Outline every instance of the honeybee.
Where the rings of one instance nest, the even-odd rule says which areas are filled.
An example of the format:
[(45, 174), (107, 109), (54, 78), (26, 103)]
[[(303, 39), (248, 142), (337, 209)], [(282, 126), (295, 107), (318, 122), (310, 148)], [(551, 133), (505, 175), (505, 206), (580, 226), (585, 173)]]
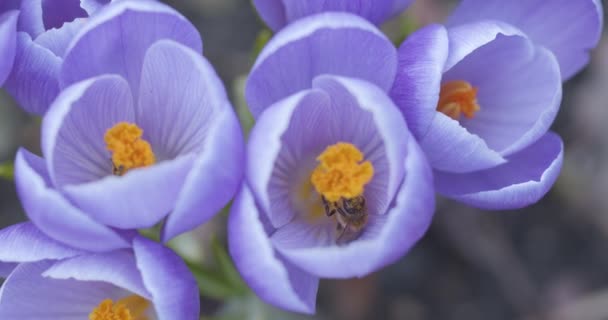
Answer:
[(368, 216), (365, 197), (359, 196), (352, 198), (342, 198), (335, 202), (328, 201), (325, 197), (321, 196), (327, 217), (333, 216), (337, 213), (336, 218), (338, 223), (337, 224), (336, 229), (339, 234), (336, 240), (338, 243), (347, 233), (351, 239), (357, 236), (365, 226), (368, 220)]

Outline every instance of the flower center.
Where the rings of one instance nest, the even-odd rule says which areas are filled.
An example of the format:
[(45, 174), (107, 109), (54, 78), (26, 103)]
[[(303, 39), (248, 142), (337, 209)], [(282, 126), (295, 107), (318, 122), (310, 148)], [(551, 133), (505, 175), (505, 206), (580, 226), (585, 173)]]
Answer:
[(115, 125), (106, 131), (104, 138), (107, 149), (112, 153), (113, 174), (121, 176), (131, 169), (139, 168), (149, 166), (155, 163), (155, 156), (149, 143), (141, 138), (143, 134), (143, 130), (133, 123), (121, 122)]
[(323, 196), (328, 201), (335, 202), (343, 198), (348, 199), (354, 198), (363, 194), (364, 186), (372, 179), (374, 172), (373, 165), (368, 161), (363, 162), (363, 153), (355, 146), (349, 143), (340, 142), (326, 148), (317, 158), (320, 163), (314, 170), (311, 176), (311, 181), (317, 192)]
[(437, 110), (445, 114), (455, 120), (459, 120), (462, 113), (468, 118), (473, 118), (476, 112), (480, 110), (480, 107), (476, 99), (477, 89), (467, 82), (465, 81), (457, 80), (444, 83), (441, 87), (440, 96), (437, 108)]
[(150, 303), (145, 299), (136, 295), (131, 295), (119, 300), (115, 303), (110, 299), (104, 299), (89, 315), (89, 320), (148, 320), (148, 318), (145, 314), (150, 305)]

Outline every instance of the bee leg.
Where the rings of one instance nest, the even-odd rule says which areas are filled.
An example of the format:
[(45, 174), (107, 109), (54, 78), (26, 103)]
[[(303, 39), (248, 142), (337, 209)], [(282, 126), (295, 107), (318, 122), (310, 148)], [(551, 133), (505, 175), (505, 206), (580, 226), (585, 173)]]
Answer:
[(338, 229), (339, 231), (341, 227), (341, 231), (337, 239), (336, 238), (336, 243), (339, 243), (341, 239), (344, 235), (346, 231), (349, 227), (349, 225), (347, 222), (346, 226), (341, 226), (343, 225), (338, 224)]
[(336, 210), (331, 208), (329, 202), (324, 198), (326, 197), (322, 197), (321, 196), (324, 207), (324, 211), (325, 210), (327, 216), (329, 217), (333, 216), (336, 212)]

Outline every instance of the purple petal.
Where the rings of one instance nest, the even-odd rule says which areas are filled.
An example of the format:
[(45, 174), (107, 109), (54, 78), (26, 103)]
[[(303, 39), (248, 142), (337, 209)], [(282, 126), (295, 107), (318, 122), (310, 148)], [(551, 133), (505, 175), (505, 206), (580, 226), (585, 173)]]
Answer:
[(308, 17), (295, 22), (277, 34), (266, 46), (259, 56), (247, 82), (246, 97), (251, 111), (255, 117), (272, 104), (297, 92), (311, 87), (313, 79), (319, 75), (330, 74), (359, 78), (372, 82), (387, 91), (394, 81), (397, 62), (396, 50), (390, 41), (375, 27), (361, 18), (350, 14), (333, 12)]
[(490, 168), (507, 162), (499, 153), (489, 148), (485, 141), (478, 136), (471, 133), (457, 121), (440, 112), (437, 112), (426, 134), (418, 140), (427, 157), (429, 162), (434, 169), (450, 172), (470, 172)]
[(453, 174), (435, 171), (435, 184), (439, 193), (448, 197), (482, 209), (498, 210), (522, 208), (536, 202), (546, 194), (558, 177), (563, 162), (563, 144), (558, 135), (549, 132), (534, 144), (509, 158), (506, 164), (487, 170), (465, 174)]
[(19, 264), (13, 263), (8, 263), (0, 262), (0, 279), (5, 278), (7, 278), (13, 271), (17, 266)]
[(448, 42), (447, 33), (444, 27), (439, 25), (431, 25), (411, 34), (399, 48), (399, 65), (395, 82), (391, 91), (391, 96), (403, 114), (411, 131), (416, 138), (422, 137), (427, 131), (436, 113), (436, 108), (438, 103), (443, 70), (448, 54)]
[(147, 239), (138, 237), (134, 239), (133, 248), (137, 262), (137, 266), (141, 273), (145, 287), (151, 295), (154, 306), (159, 319), (166, 319), (195, 320), (199, 318), (200, 306), (199, 292), (197, 284), (192, 274), (179, 256), (169, 249)]
[(190, 47), (198, 52), (202, 52), (202, 45), (200, 37), (193, 25), (173, 9), (157, 1), (144, 1), (128, 0), (112, 3), (90, 18), (86, 25), (81, 31), (68, 50), (60, 74), (61, 84), (65, 86), (87, 78), (109, 73), (119, 74), (128, 80), (131, 88), (139, 88), (143, 58), (149, 46), (160, 39), (171, 39)]
[(3, 57), (0, 61), (0, 86), (3, 85), (12, 69), (15, 57), (16, 49), (16, 25), (19, 14), (18, 11), (9, 11), (0, 15), (0, 57)]
[(394, 262), (404, 255), (422, 236), (429, 227), (434, 210), (435, 199), (431, 171), (424, 156), (415, 142), (411, 140), (407, 145), (408, 151), (405, 163), (405, 178), (396, 196), (394, 205), (389, 211), (384, 219), (379, 219), (375, 227), (373, 219), (360, 238), (344, 246), (296, 248), (287, 248), (279, 249), (284, 256), (295, 265), (310, 273), (321, 277), (340, 278), (360, 277), (366, 275)]
[(229, 218), (228, 225), (229, 247), (230, 253), (240, 274), (257, 295), (266, 302), (287, 310), (312, 314), (315, 310), (316, 295), (319, 279), (285, 263), (275, 252), (260, 220), (260, 213), (257, 208), (252, 194), (248, 187), (244, 184), (239, 194), (234, 201)]
[(119, 122), (135, 122), (135, 115), (131, 92), (126, 81), (118, 75), (105, 75), (81, 82), (65, 89), (53, 103), (42, 123), (42, 148), (48, 164), (52, 180), (57, 187), (62, 187), (66, 185), (93, 182), (101, 178), (112, 174), (111, 154), (106, 148), (104, 140), (105, 132)]
[(70, 280), (57, 280), (43, 277), (42, 273), (53, 264), (48, 261), (19, 264), (7, 279), (0, 290), (0, 319), (36, 320), (78, 320), (87, 319), (89, 314), (105, 299), (116, 299), (124, 295), (124, 290), (106, 283)]
[(113, 0), (80, 0), (80, 6), (90, 15), (94, 14), (104, 6), (111, 2)]
[(49, 30), (36, 38), (34, 42), (39, 45), (50, 50), (58, 57), (63, 57), (65, 54), (68, 47), (72, 40), (83, 27), (87, 21), (86, 19), (78, 19), (64, 24), (62, 28)]
[(45, 31), (45, 29), (43, 21), (42, 0), (25, 0), (27, 1), (20, 0), (20, 15), (18, 23), (18, 30), (22, 31), (27, 33), (34, 39)]
[(523, 37), (498, 35), (496, 39), (474, 51), (444, 74), (443, 81), (465, 80), (478, 89), (477, 100), (481, 108), (472, 119), (461, 118), (460, 124), (470, 132), (482, 138), (490, 148), (497, 151), (505, 157), (522, 150), (545, 134), (554, 120), (560, 105), (562, 90), (559, 66), (552, 53), (544, 48), (538, 47)]
[(87, 12), (80, 7), (80, 0), (42, 0), (43, 20), (45, 29), (61, 28), (64, 24), (64, 23), (71, 22), (77, 18), (86, 17), (88, 16)]
[(282, 0), (253, 0), (253, 3), (259, 14), (269, 27), (275, 31), (280, 29), (287, 24), (284, 5)]
[(22, 149), (17, 154), (15, 165), (15, 177), (18, 193), (24, 208), (29, 218), (42, 232), (63, 243), (90, 251), (106, 251), (121, 248), (130, 247), (129, 243), (113, 230), (98, 223), (73, 206), (59, 193), (50, 187), (50, 182), (44, 160)]
[(510, 1), (496, 0), (463, 0), (453, 13), (449, 20), (450, 25), (462, 24), (485, 19), (492, 19), (504, 21), (517, 27), (538, 44), (546, 47), (555, 54), (560, 65), (563, 80), (569, 79), (589, 62), (589, 50), (597, 46), (602, 31), (603, 17), (602, 6), (600, 0), (584, 0), (580, 1), (562, 0), (514, 0)]
[(42, 115), (46, 112), (53, 100), (57, 95), (59, 91), (59, 87), (57, 78), (61, 61), (53, 52), (32, 41), (28, 34), (20, 32), (17, 37), (17, 50), (12, 71), (6, 82), (5, 86), (7, 90), (27, 112)]
[(451, 69), (452, 67), (474, 51), (486, 44), (494, 40), (499, 34), (506, 35), (522, 35), (520, 31), (509, 25), (498, 21), (478, 21), (478, 22), (455, 26), (448, 29), (449, 47), (449, 55), (444, 67), (444, 71)]
[(104, 282), (127, 290), (149, 300), (151, 299), (150, 294), (145, 287), (139, 270), (138, 270), (134, 254), (131, 250), (124, 249), (105, 253), (83, 255), (57, 262), (43, 273), (44, 277), (60, 280), (65, 280), (72, 279), (80, 281), (89, 281)]
[(30, 222), (13, 225), (0, 231), (0, 261), (7, 262), (32, 262), (50, 259), (56, 260), (75, 256), (84, 253), (60, 243), (44, 234)]

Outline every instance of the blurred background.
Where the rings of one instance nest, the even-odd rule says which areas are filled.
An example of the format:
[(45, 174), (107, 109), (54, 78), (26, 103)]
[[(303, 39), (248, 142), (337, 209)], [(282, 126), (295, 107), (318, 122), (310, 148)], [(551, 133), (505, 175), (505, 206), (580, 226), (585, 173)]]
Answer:
[[(605, 37), (596, 50), (587, 69), (565, 84), (563, 104), (554, 128), (564, 139), (566, 146), (564, 169), (556, 185), (542, 201), (526, 209), (500, 212), (485, 212), (440, 199), (435, 219), (428, 233), (408, 255), (395, 264), (364, 278), (342, 281), (322, 280), (318, 299), (318, 316), (311, 317), (285, 313), (264, 304), (249, 293), (236, 290), (203, 292), (202, 314), (207, 319), (335, 319), (339, 320), (394, 319), (485, 320), (520, 319), (597, 320), (608, 319), (608, 157), (608, 42)], [(246, 74), (253, 64), (256, 41), (264, 27), (248, 0), (167, 0), (167, 2), (186, 16), (199, 28), (205, 43), (205, 55), (213, 64), (225, 83), (237, 109), (244, 110), (242, 91)], [(22, 112), (6, 94), (0, 91), (0, 163), (12, 160), (18, 147), (23, 146), (39, 154), (39, 120)], [(217, 267), (222, 254), (212, 254), (215, 242), (225, 242), (225, 215), (220, 215), (210, 223), (177, 239), (172, 246), (191, 261)], [(456, 2), (447, 0), (418, 0), (407, 12), (384, 26), (385, 31), (396, 40), (407, 30), (444, 20)], [(0, 179), (0, 228), (25, 219), (11, 180)], [(210, 278), (198, 278), (209, 288), (217, 284)]]

